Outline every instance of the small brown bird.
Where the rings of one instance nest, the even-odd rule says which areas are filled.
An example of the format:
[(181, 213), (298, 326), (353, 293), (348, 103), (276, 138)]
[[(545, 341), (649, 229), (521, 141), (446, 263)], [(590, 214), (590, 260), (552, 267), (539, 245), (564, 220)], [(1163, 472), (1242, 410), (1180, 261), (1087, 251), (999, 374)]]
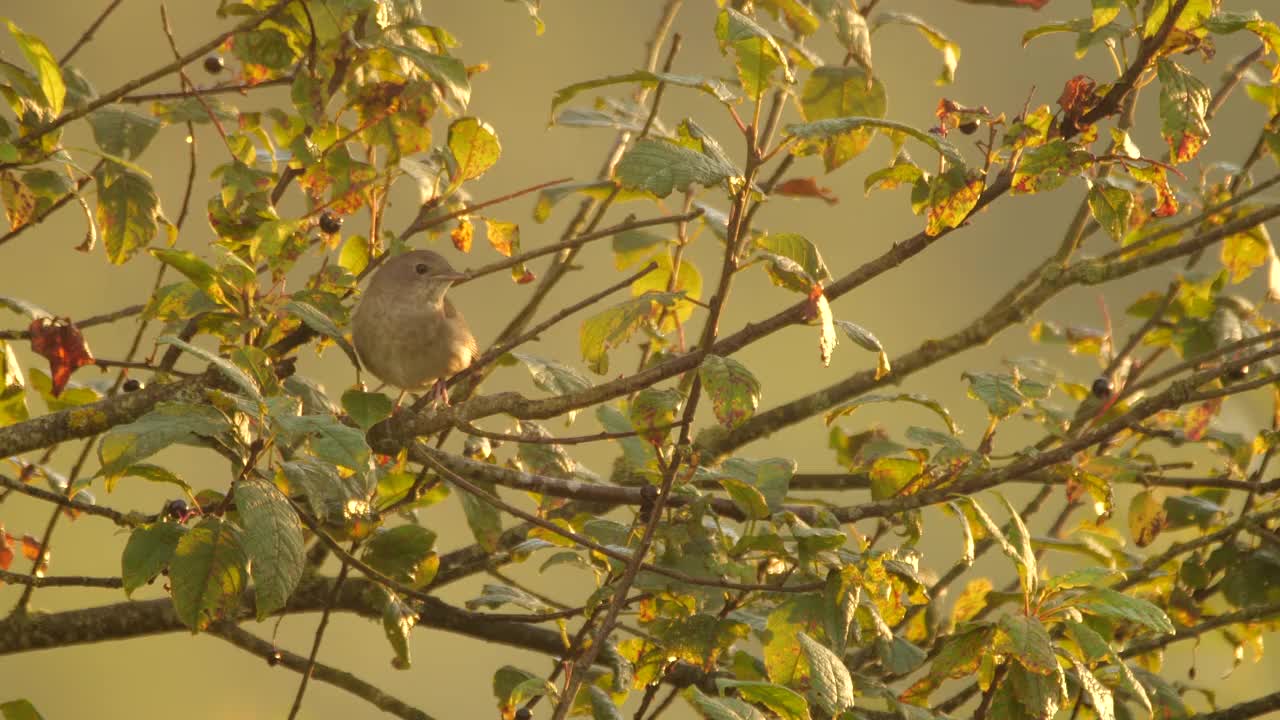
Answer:
[(432, 251), (415, 250), (390, 259), (375, 272), (352, 318), (352, 330), (355, 347), (364, 366), (379, 379), (404, 391), (431, 388), (437, 399), (448, 402), (444, 380), (469, 366), (478, 351), (478, 346), (462, 315), (445, 296), (451, 284), (466, 276), (455, 271), (444, 257)]

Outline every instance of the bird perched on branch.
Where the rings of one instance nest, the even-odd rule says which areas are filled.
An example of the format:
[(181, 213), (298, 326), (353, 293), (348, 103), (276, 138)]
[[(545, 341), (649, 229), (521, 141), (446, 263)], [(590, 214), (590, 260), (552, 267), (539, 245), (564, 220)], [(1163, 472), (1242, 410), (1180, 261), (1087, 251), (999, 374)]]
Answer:
[(396, 406), (407, 391), (430, 388), (438, 400), (448, 403), (444, 380), (469, 366), (478, 351), (477, 343), (462, 315), (445, 296), (451, 285), (466, 276), (454, 270), (445, 258), (432, 251), (416, 250), (391, 258), (375, 272), (352, 318), (352, 330), (355, 347), (364, 366), (379, 379), (402, 390)]

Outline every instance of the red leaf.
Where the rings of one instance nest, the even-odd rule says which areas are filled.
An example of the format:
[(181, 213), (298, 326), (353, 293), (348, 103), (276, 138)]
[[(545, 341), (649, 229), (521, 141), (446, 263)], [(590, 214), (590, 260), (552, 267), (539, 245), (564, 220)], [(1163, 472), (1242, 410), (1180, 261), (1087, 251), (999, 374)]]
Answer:
[[(531, 271), (526, 268), (519, 276), (514, 278), (515, 282), (522, 285), (531, 283), (536, 280), (536, 275)], [(515, 273), (513, 270), (513, 276)]]
[(91, 353), (80, 331), (69, 319), (40, 317), (33, 320), (29, 327), (32, 350), (49, 360), (52, 383), (52, 394), (56, 397), (62, 392), (74, 371), (80, 367), (95, 363)]
[(780, 183), (774, 188), (774, 192), (780, 195), (795, 197), (810, 197), (820, 199), (830, 205), (839, 203), (839, 198), (832, 192), (830, 188), (819, 186), (813, 177), (806, 178), (793, 178)]

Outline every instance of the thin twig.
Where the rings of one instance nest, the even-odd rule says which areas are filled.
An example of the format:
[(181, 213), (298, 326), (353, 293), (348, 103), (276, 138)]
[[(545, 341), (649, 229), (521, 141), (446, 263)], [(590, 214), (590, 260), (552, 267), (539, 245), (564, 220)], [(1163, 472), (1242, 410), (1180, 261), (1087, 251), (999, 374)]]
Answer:
[(108, 5), (95, 19), (59, 60), (59, 66), (65, 67), (80, 49), (93, 39), (96, 32), (107, 19), (124, 0), (112, 0)]
[(29, 145), (51, 132), (119, 100), (132, 91), (149, 84), (176, 71), (218, 47), (229, 37), (252, 30), (277, 15), (295, 0), (282, 0), (270, 8), (261, 13), (247, 18), (232, 28), (220, 34), (177, 60), (125, 83), (64, 114), (47, 124), (35, 129), (22, 139), (22, 143)]
[(312, 663), (306, 658), (276, 647), (231, 622), (221, 621), (211, 625), (206, 632), (223, 639), (263, 659), (274, 658), (282, 666), (299, 673), (308, 673), (319, 681), (327, 683), (346, 691), (370, 703), (382, 711), (407, 720), (432, 720), (431, 716), (390, 695), (381, 689), (346, 672), (318, 662)]
[(104, 577), (24, 575), (0, 569), (0, 581), (37, 587), (86, 587), (116, 589), (124, 587), (122, 578)]
[[(289, 720), (294, 720), (299, 712), (310, 679), (317, 666), (317, 655), (334, 605), (349, 572), (351, 566), (344, 561), (334, 581), (329, 598), (322, 612), (320, 621), (315, 632), (310, 654), (301, 672), (301, 678), (295, 698), (288, 716)], [(349, 553), (354, 551), (358, 546), (358, 541), (353, 541)]]

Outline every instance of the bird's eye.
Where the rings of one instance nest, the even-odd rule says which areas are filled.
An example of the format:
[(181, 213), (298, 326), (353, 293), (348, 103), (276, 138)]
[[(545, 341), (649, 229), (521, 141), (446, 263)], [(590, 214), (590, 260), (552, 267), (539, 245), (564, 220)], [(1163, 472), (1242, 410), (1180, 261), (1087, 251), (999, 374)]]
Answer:
[(424, 275), (428, 273), (429, 269), (428, 265), (424, 263), (420, 263), (415, 266), (416, 272), (421, 275)]

